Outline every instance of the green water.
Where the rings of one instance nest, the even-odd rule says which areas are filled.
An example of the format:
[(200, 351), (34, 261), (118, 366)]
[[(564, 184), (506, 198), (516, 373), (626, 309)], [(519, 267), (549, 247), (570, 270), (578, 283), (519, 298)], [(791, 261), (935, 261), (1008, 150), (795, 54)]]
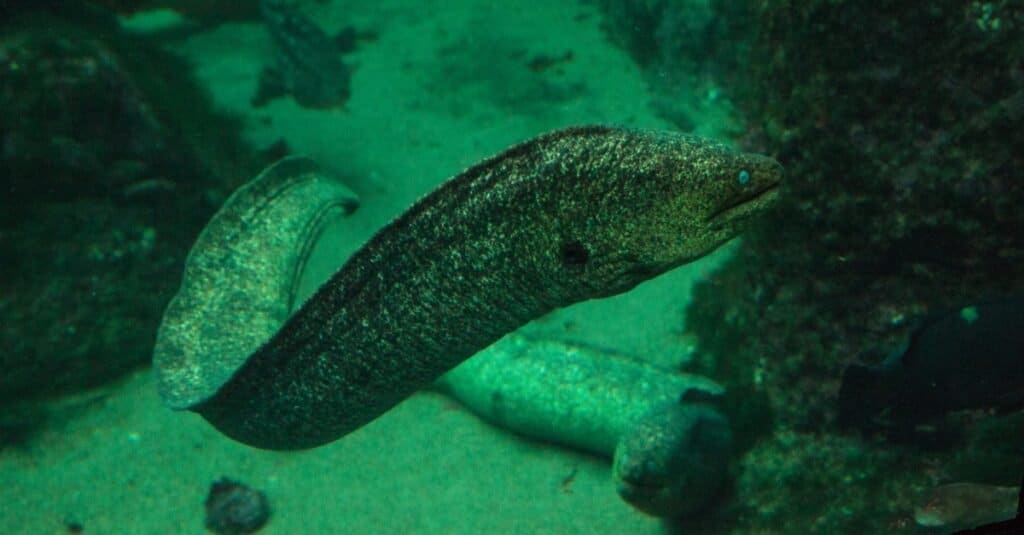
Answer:
[[(273, 513), (261, 533), (946, 533), (965, 524), (921, 527), (914, 514), (943, 483), (978, 482), (976, 506), (956, 497), (943, 511), (971, 508), (1005, 514), (1024, 465), (1021, 412), (984, 407), (921, 424), (941, 432), (905, 439), (837, 427), (834, 401), (843, 369), (865, 348), (890, 346), (911, 328), (915, 316), (951, 303), (1020, 291), (1018, 220), (999, 205), (1023, 198), (1018, 176), (1024, 14), (1011, 2), (933, 3), (930, 17), (959, 21), (965, 51), (995, 50), (992, 81), (965, 82), (954, 56), (936, 84), (963, 105), (922, 120), (914, 151), (925, 163), (916, 167), (877, 148), (892, 131), (843, 121), (873, 114), (836, 89), (818, 97), (806, 88), (836, 72), (834, 86), (867, 80), (884, 88), (871, 101), (880, 107), (921, 80), (907, 47), (886, 48), (876, 40), (822, 49), (792, 46), (826, 24), (779, 29), (786, 17), (810, 16), (851, 25), (860, 11), (842, 2), (722, 2), (711, 0), (511, 0), (330, 0), (297, 2), (286, 8), (324, 33), (284, 51), (258, 2), (72, 2), (60, 7), (16, 1), (0, 8), (0, 88), (0, 163), (5, 209), (0, 221), (0, 311), (4, 374), (0, 382), (0, 533), (203, 533), (209, 485), (225, 476), (265, 492)], [(519, 430), (435, 390), (421, 391), (366, 426), (326, 446), (304, 451), (262, 451), (231, 441), (194, 413), (164, 408), (150, 364), (155, 333), (164, 307), (177, 288), (189, 245), (232, 191), (283, 154), (307, 155), (359, 195), (359, 210), (326, 229), (304, 268), (298, 293), (308, 296), (379, 229), (445, 180), (490, 155), (544, 132), (582, 123), (683, 131), (769, 155), (803, 172), (784, 187), (785, 207), (744, 238), (620, 295), (560, 309), (536, 319), (520, 331), (533, 339), (617, 355), (675, 381), (682, 371), (705, 376), (730, 392), (713, 403), (732, 424), (730, 461), (724, 481), (696, 481), (689, 488), (701, 507), (671, 520), (647, 515), (619, 497), (613, 473), (608, 441)], [(939, 244), (921, 247), (933, 234), (867, 221), (873, 215), (906, 209), (906, 220), (935, 221), (959, 204), (909, 206), (906, 199), (949, 190), (989, 240), (941, 243), (947, 225), (935, 225)], [(834, 290), (873, 269), (849, 267), (860, 251), (875, 255), (878, 243), (891, 243), (892, 267), (858, 292)], [(848, 170), (862, 164), (889, 170), (884, 182), (850, 185)], [(921, 252), (934, 249), (969, 258), (970, 276)], [(268, 99), (256, 98), (268, 65), (286, 88)], [(791, 234), (816, 253), (800, 257), (801, 244), (773, 248)], [(312, 106), (301, 94), (329, 93), (330, 103)], [(301, 78), (327, 64), (344, 75)], [(842, 241), (862, 227), (877, 240)], [(627, 388), (587, 377), (586, 388)], [(976, 144), (962, 153), (949, 148), (947, 139)], [(934, 38), (914, 25), (901, 38)], [(793, 142), (835, 138), (832, 148)], [(819, 202), (832, 191), (837, 207)]]

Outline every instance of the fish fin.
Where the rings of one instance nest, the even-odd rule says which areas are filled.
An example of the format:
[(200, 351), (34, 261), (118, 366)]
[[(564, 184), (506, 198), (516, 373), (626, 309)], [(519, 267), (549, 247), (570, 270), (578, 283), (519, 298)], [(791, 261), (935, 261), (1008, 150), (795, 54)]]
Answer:
[(889, 404), (892, 394), (888, 387), (887, 374), (879, 369), (861, 365), (854, 364), (847, 367), (844, 371), (838, 397), (839, 424), (844, 427), (863, 427), (880, 411)]
[(907, 321), (906, 324), (911, 325), (910, 329), (900, 344), (885, 360), (882, 365), (886, 367), (908, 366), (912, 367), (918, 365), (915, 361), (922, 353), (927, 354), (927, 352), (920, 352), (916, 350), (922, 335), (927, 331), (943, 321), (947, 315), (946, 311), (928, 313)]
[(280, 70), (275, 67), (267, 67), (261, 72), (256, 94), (251, 98), (251, 106), (258, 108), (264, 106), (267, 102), (286, 95), (288, 93), (287, 88)]

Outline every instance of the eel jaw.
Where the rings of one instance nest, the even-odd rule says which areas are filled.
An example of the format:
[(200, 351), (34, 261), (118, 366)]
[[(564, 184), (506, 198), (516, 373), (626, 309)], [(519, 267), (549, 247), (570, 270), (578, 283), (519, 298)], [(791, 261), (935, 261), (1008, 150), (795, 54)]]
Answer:
[(668, 490), (664, 485), (656, 484), (646, 484), (618, 479), (616, 491), (622, 499), (639, 510), (654, 516), (663, 516), (665, 513)]
[(708, 222), (723, 223), (730, 221), (746, 219), (762, 211), (776, 202), (778, 198), (780, 182), (774, 182), (759, 190), (751, 193), (713, 212), (708, 218)]

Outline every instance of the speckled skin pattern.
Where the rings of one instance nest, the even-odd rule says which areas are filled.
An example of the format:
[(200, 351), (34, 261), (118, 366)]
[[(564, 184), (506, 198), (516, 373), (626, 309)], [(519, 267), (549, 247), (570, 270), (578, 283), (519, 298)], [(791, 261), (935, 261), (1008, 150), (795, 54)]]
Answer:
[(731, 428), (723, 415), (712, 404), (681, 401), (658, 403), (624, 432), (614, 454), (613, 473), (619, 495), (633, 506), (654, 516), (677, 517), (693, 513), (706, 505), (719, 491), (727, 477), (733, 442)]
[(679, 400), (680, 396), (689, 389), (698, 389), (714, 395), (723, 393), (723, 388), (709, 379), (699, 376), (665, 372), (608, 351), (550, 340), (535, 340), (513, 333), (498, 341), (442, 376), (433, 387), (455, 398), (481, 417), (495, 424), (528, 436), (577, 448), (610, 458), (626, 430), (636, 424), (654, 406)]
[(307, 158), (291, 157), (278, 162), (232, 195), (201, 233), (187, 258), (181, 286), (165, 311), (154, 349), (154, 365), (158, 373), (160, 395), (165, 404), (176, 409), (188, 408), (212, 395), (287, 319), (295, 303), (296, 286), (310, 251), (325, 224), (335, 217), (352, 212), (358, 205), (358, 197), (344, 186), (320, 173), (316, 164)]
[(574, 447), (612, 458), (617, 489), (623, 498), (637, 508), (652, 515), (671, 517), (691, 513), (706, 504), (726, 478), (732, 443), (731, 431), (726, 419), (709, 404), (679, 401), (683, 394), (694, 388), (712, 396), (724, 393), (721, 386), (702, 376), (664, 372), (607, 351), (549, 340), (533, 340), (513, 332), (443, 375), (434, 385), (436, 389), (454, 397), (480, 417), (496, 425), (541, 440)]
[(257, 447), (276, 449), (308, 448), (330, 442), (366, 424), (465, 359), (526, 322), (553, 309), (587, 299), (618, 294), (662, 272), (705, 255), (740, 232), (750, 219), (773, 203), (782, 174), (781, 165), (766, 157), (739, 153), (717, 143), (682, 134), (580, 126), (543, 135), (516, 146), (461, 173), (416, 203), (362, 247), (211, 397), (192, 407), (228, 436)]

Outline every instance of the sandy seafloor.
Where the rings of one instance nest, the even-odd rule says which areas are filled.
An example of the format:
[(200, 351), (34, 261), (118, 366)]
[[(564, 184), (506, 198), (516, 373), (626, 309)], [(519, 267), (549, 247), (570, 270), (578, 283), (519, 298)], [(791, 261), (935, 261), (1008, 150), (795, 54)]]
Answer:
[[(607, 460), (512, 435), (483, 422), (451, 400), (430, 391), (417, 394), (378, 420), (330, 445), (306, 452), (266, 452), (245, 447), (224, 437), (193, 413), (175, 413), (160, 406), (151, 370), (143, 370), (114, 385), (59, 402), (61, 415), (23, 448), (0, 451), (0, 533), (66, 533), (65, 521), (79, 522), (89, 534), (203, 532), (203, 501), (211, 481), (226, 475), (267, 491), (275, 512), (264, 533), (660, 533), (660, 522), (634, 510), (616, 496)], [(307, 288), (328, 275), (375, 230), (437, 184), (480, 159), (537, 133), (573, 124), (604, 123), (639, 127), (672, 128), (651, 112), (647, 87), (633, 60), (606, 40), (596, 9), (572, 1), (364, 0), (315, 4), (317, 21), (330, 31), (349, 25), (378, 34), (345, 59), (355, 66), (351, 99), (343, 109), (312, 111), (284, 98), (256, 111), (249, 106), (261, 66), (271, 55), (269, 41), (261, 24), (227, 24), (168, 45), (192, 60), (219, 107), (246, 116), (246, 136), (259, 147), (283, 137), (294, 152), (311, 155), (358, 192), (363, 202), (358, 212), (327, 233), (310, 267)], [(690, 286), (725, 256), (722, 252), (642, 285), (626, 295), (560, 310), (527, 326), (531, 333), (615, 349), (671, 369), (687, 356), (692, 344), (681, 335)], [(556, 57), (572, 50), (572, 60), (538, 74), (525, 65), (540, 54)], [(698, 132), (715, 136), (722, 126), (705, 121)], [(680, 98), (702, 99), (680, 87)], [(714, 104), (696, 103), (712, 111)]]

